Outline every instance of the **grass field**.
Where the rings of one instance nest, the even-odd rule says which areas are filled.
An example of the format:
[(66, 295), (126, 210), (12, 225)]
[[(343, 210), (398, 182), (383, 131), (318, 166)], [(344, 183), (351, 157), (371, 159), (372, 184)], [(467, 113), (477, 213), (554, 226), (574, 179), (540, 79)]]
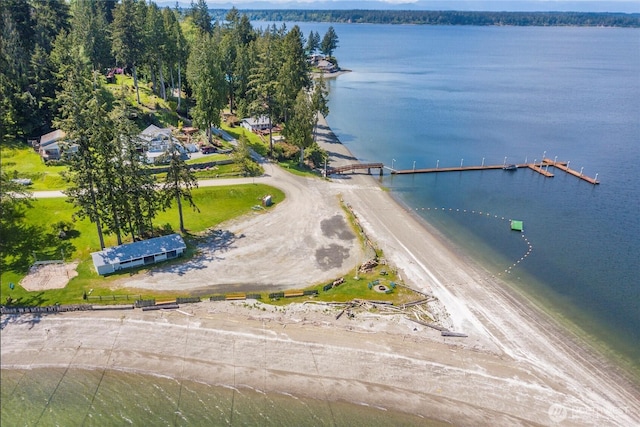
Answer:
[[(72, 221), (73, 207), (62, 198), (35, 200), (32, 208), (26, 211), (25, 224), (21, 247), (13, 250), (11, 254), (3, 254), (4, 266), (0, 279), (0, 298), (3, 303), (10, 294), (13, 300), (42, 304), (65, 303), (77, 303), (85, 290), (94, 289), (94, 295), (111, 294), (108, 288), (111, 279), (98, 276), (91, 261), (90, 253), (100, 249), (95, 225), (86, 220), (76, 221), (69, 239), (61, 240), (55, 234), (50, 224), (60, 221)], [(278, 189), (261, 184), (249, 184), (236, 186), (199, 188), (193, 191), (194, 201), (199, 209), (199, 213), (187, 206), (183, 207), (185, 225), (188, 230), (186, 240), (189, 246), (187, 256), (193, 248), (189, 243), (189, 235), (196, 235), (227, 220), (252, 212), (254, 206), (259, 205), (263, 196), (270, 194), (275, 204), (284, 200), (284, 194)], [(35, 257), (39, 260), (48, 259), (61, 259), (63, 251), (66, 260), (78, 260), (80, 263), (78, 268), (79, 276), (72, 279), (65, 289), (39, 292), (28, 292), (18, 285), (20, 281), (26, 274)], [(177, 230), (179, 220), (176, 206), (159, 214), (155, 221), (155, 227), (166, 231)], [(105, 245), (111, 246), (116, 244), (116, 236), (106, 236)], [(11, 282), (16, 286), (13, 290), (8, 287)]]
[(4, 172), (8, 173), (13, 178), (22, 178), (31, 179), (33, 183), (28, 189), (39, 191), (52, 190), (59, 190), (65, 188), (66, 184), (60, 173), (68, 169), (64, 166), (47, 166), (33, 149), (23, 144), (13, 143), (11, 144), (3, 144), (0, 148), (0, 169)]

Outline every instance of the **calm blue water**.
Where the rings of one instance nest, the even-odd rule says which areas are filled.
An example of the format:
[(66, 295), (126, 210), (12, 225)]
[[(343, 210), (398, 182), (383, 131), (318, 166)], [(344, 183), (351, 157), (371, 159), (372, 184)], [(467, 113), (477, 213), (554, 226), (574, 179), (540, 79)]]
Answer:
[[(640, 29), (386, 26), (334, 24), (340, 41), (336, 54), (342, 67), (354, 71), (330, 82), (330, 126), (355, 155), (363, 161), (380, 161), (399, 169), (447, 166), (493, 164), (530, 162), (543, 156), (570, 161), (570, 166), (602, 181), (597, 187), (557, 170), (553, 179), (523, 169), (516, 172), (493, 171), (385, 177), (382, 183), (403, 201), (499, 275), (528, 249), (502, 222), (468, 214), (433, 213), (422, 208), (437, 207), (477, 210), (524, 221), (526, 235), (535, 250), (508, 275), (520, 288), (542, 300), (548, 309), (580, 326), (591, 338), (602, 341), (640, 368), (640, 179)], [(328, 24), (301, 24), (305, 36), (311, 28), (324, 35)]]

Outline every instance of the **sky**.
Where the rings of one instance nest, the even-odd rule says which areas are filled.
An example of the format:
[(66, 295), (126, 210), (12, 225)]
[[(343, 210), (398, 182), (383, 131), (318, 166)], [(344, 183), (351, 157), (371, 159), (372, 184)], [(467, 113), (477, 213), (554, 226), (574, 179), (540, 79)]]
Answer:
[[(560, 11), (640, 13), (640, 1), (636, 0), (512, 0), (372, 0), (323, 0), (319, 1), (307, 0), (206, 0), (210, 8), (229, 8), (233, 5), (239, 9), (393, 9), (416, 10), (445, 10), (508, 11)], [(179, 0), (183, 7), (189, 7), (190, 1)], [(175, 0), (173, 0), (171, 5), (175, 5)]]

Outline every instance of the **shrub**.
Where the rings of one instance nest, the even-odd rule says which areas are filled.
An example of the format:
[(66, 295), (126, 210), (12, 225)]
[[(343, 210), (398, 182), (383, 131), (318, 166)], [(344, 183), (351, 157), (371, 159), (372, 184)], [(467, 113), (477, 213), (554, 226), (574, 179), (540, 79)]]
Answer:
[(323, 167), (325, 162), (328, 158), (327, 152), (321, 148), (315, 143), (310, 147), (306, 149), (305, 155), (305, 159), (312, 164), (314, 168)]

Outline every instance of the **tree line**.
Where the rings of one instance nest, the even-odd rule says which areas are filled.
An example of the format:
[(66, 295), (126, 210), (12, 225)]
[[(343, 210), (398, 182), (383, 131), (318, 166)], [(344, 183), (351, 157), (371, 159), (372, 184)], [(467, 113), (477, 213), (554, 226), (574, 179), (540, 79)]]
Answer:
[[(174, 100), (176, 112), (206, 131), (211, 141), (213, 127), (219, 126), (223, 109), (240, 116), (265, 116), (272, 123), (282, 124), (285, 137), (300, 149), (302, 162), (304, 150), (314, 145), (312, 134), (316, 123), (316, 112), (328, 114), (326, 85), (322, 79), (312, 81), (308, 56), (323, 48), (331, 56), (339, 41), (332, 27), (324, 39), (312, 32), (307, 40), (298, 27), (272, 26), (264, 30), (255, 30), (246, 15), (233, 8), (227, 12), (223, 20), (212, 20), (205, 0), (199, 0), (188, 9), (158, 7), (155, 3), (142, 0), (70, 0), (3, 0), (0, 4), (0, 131), (4, 142), (43, 134), (51, 128), (64, 130), (69, 141), (68, 200), (75, 205), (77, 218), (87, 217), (95, 224), (102, 248), (105, 234), (115, 234), (119, 244), (126, 235), (134, 240), (146, 237), (153, 231), (153, 220), (158, 212), (177, 202), (182, 232), (182, 202), (186, 202), (196, 209), (189, 191), (198, 185), (176, 146), (165, 152), (169, 170), (163, 183), (156, 183), (141, 155), (140, 129), (133, 120), (136, 105), (141, 103), (139, 85), (141, 81), (151, 85), (155, 94), (165, 100)], [(107, 90), (105, 74), (113, 68), (121, 68), (134, 79), (134, 102), (129, 96), (130, 88), (122, 86), (119, 91)], [(270, 137), (270, 153), (274, 145)]]
[[(321, 22), (344, 23), (403, 24), (426, 25), (463, 25), (486, 26), (565, 26), (640, 27), (640, 14), (572, 12), (507, 12), (475, 11), (433, 11), (411, 10), (248, 10), (242, 10), (253, 21)], [(213, 10), (214, 16), (224, 12), (221, 10)]]

